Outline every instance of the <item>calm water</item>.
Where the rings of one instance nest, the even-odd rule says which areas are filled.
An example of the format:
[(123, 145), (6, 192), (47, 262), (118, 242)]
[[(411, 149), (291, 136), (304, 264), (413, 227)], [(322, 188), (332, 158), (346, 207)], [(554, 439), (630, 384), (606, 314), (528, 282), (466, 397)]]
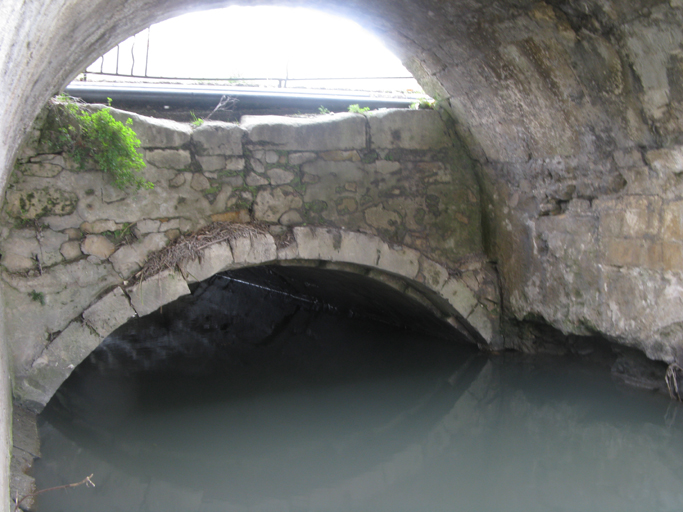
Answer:
[[(510, 355), (487, 358), (458, 343), (446, 343), (441, 336), (411, 331), (336, 311), (312, 310), (293, 300), (275, 306), (276, 294), (236, 289), (234, 284), (221, 290), (221, 301), (231, 296), (233, 305), (211, 310), (218, 297), (214, 288), (201, 288), (185, 303), (113, 335), (72, 376), (41, 417), (42, 458), (34, 467), (39, 489), (76, 481), (93, 472), (97, 487), (49, 493), (39, 499), (39, 511), (209, 512), (332, 511), (683, 511), (683, 414), (664, 397), (617, 386), (606, 371), (570, 359), (534, 358)], [(265, 308), (244, 310), (246, 304), (257, 303)]]

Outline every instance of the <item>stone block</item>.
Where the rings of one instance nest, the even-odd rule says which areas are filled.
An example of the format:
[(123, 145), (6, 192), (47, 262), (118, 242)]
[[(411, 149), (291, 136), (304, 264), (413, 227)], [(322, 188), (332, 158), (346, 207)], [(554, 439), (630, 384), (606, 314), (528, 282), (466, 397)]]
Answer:
[(317, 159), (317, 154), (312, 152), (303, 152), (301, 153), (293, 153), (289, 154), (288, 159), (289, 165), (300, 165), (307, 162)]
[(249, 211), (245, 209), (230, 211), (211, 215), (211, 220), (214, 222), (220, 222), (243, 223), (249, 223), (251, 219)]
[(270, 234), (262, 233), (250, 233), (230, 240), (230, 244), (235, 264), (238, 265), (266, 263), (277, 259), (277, 248), (274, 239)]
[(136, 313), (131, 306), (127, 297), (121, 288), (119, 286), (103, 297), (97, 302), (83, 313), (84, 321), (103, 338), (107, 337), (111, 333), (130, 319), (135, 316)]
[(270, 179), (270, 183), (273, 185), (282, 185), (290, 183), (294, 179), (295, 175), (293, 172), (278, 168), (274, 168), (267, 171), (266, 173)]
[(177, 271), (166, 270), (144, 281), (133, 286), (127, 290), (132, 306), (140, 317), (155, 311), (164, 305), (175, 300), (180, 297), (191, 293), (186, 281)]
[(359, 162), (361, 159), (358, 151), (352, 150), (336, 150), (323, 152), (320, 155), (324, 160), (329, 161), (348, 161)]
[(277, 152), (270, 150), (265, 152), (265, 162), (269, 164), (274, 164), (278, 162), (279, 158), (279, 156)]
[(246, 178), (246, 184), (252, 187), (256, 187), (268, 185), (269, 183), (267, 179), (255, 173), (250, 173)]
[(296, 150), (303, 152), (357, 149), (364, 149), (366, 145), (365, 127), (365, 118), (360, 115), (344, 113), (306, 118), (293, 118), (277, 116), (242, 116), (241, 125), (247, 130), (250, 141), (257, 144), (274, 146), (279, 149)]
[(144, 219), (136, 222), (136, 227), (140, 234), (144, 234), (158, 232), (161, 224), (161, 222), (157, 220), (149, 219)]
[(200, 164), (203, 171), (208, 172), (222, 170), (226, 168), (226, 157), (221, 155), (217, 155), (213, 156), (197, 156), (197, 160)]
[(491, 344), (494, 340), (494, 336), (498, 329), (498, 323), (496, 314), (488, 311), (483, 305), (478, 305), (467, 318), (467, 322), (477, 331), (488, 344)]
[(207, 189), (211, 187), (210, 181), (203, 174), (199, 173), (194, 173), (190, 183), (190, 187), (194, 190), (200, 192)]
[(393, 230), (397, 228), (401, 223), (402, 220), (399, 214), (390, 210), (386, 210), (382, 204), (366, 209), (364, 213), (365, 219), (368, 225), (378, 229)]
[(81, 231), (87, 234), (99, 234), (108, 231), (112, 232), (117, 230), (118, 226), (116, 222), (111, 220), (100, 220), (92, 222), (83, 222), (80, 227)]
[(438, 149), (451, 146), (452, 142), (445, 124), (437, 111), (430, 110), (385, 109), (366, 113), (370, 128), (371, 149), (385, 149), (396, 148), (422, 150), (433, 149)]
[(97, 235), (88, 235), (81, 244), (81, 249), (84, 254), (95, 256), (102, 259), (106, 259), (113, 254), (116, 248), (113, 243), (103, 236)]
[(449, 278), (448, 269), (428, 258), (421, 256), (420, 259), (420, 272), (417, 279), (433, 290), (441, 290), (444, 285)]
[(338, 252), (337, 261), (342, 261), (367, 266), (376, 267), (378, 263), (381, 248), (384, 243), (377, 237), (360, 233), (343, 231), (342, 230), (340, 247)]
[(168, 241), (163, 233), (152, 233), (135, 243), (130, 245), (125, 245), (119, 248), (115, 253), (110, 256), (109, 260), (112, 264), (115, 271), (125, 279), (129, 278), (131, 275), (140, 269), (146, 260), (150, 253), (161, 249), (165, 247)]
[(649, 197), (627, 196), (616, 202), (609, 200), (598, 201), (596, 208), (601, 211), (600, 216), (600, 231), (603, 236), (623, 238), (633, 238), (659, 234), (660, 222), (661, 199)]
[(650, 240), (634, 239), (614, 239), (608, 239), (604, 242), (605, 258), (606, 263), (610, 265), (621, 266), (639, 266), (652, 269), (661, 269), (663, 262), (663, 247), (661, 242), (654, 242)]
[(683, 201), (676, 201), (663, 205), (662, 236), (664, 240), (683, 240)]
[(188, 283), (200, 282), (218, 273), (230, 268), (234, 261), (230, 245), (226, 242), (211, 245), (205, 249), (197, 260), (190, 260), (181, 264), (180, 268)]
[(192, 139), (197, 149), (198, 156), (218, 155), (225, 156), (232, 155), (237, 156), (243, 154), (242, 143), (242, 139), (245, 133), (244, 129), (238, 125), (221, 122), (212, 121), (208, 121), (193, 130)]
[(291, 226), (298, 225), (303, 223), (303, 219), (299, 211), (295, 210), (289, 210), (282, 215), (279, 219), (279, 223), (284, 226)]
[(286, 212), (293, 209), (297, 209), (303, 207), (303, 202), (301, 198), (294, 189), (288, 186), (284, 186), (273, 189), (262, 189), (257, 195), (253, 208), (255, 220), (269, 222), (278, 222), (281, 216)]
[(128, 119), (132, 119), (133, 123), (131, 127), (135, 132), (140, 140), (142, 148), (176, 148), (189, 143), (193, 129), (190, 125), (160, 118), (155, 118), (143, 116), (136, 114), (115, 109), (110, 109), (110, 113), (118, 120), (125, 123)]
[(392, 246), (383, 242), (380, 246), (379, 258), (377, 267), (385, 271), (397, 274), (413, 279), (417, 276), (420, 268), (420, 252), (409, 248), (397, 246)]
[(24, 190), (12, 189), (7, 192), (5, 204), (5, 211), (12, 217), (30, 220), (48, 216), (64, 216), (69, 215), (75, 211), (78, 203), (78, 196), (73, 192), (48, 186), (48, 187)]
[(662, 176), (665, 176), (669, 174), (678, 174), (683, 173), (683, 146), (677, 146), (672, 148), (660, 149), (648, 151), (645, 156), (646, 161), (651, 167), (655, 171)]
[(183, 173), (177, 173), (169, 182), (169, 187), (173, 188), (177, 188), (180, 187), (185, 184), (186, 180), (185, 174)]
[(72, 260), (77, 258), (81, 256), (82, 252), (80, 246), (80, 242), (74, 240), (63, 243), (61, 247), (60, 251), (65, 260)]
[(33, 363), (27, 375), (33, 393), (29, 392), (28, 398), (43, 406), (47, 403), (61, 385), (72, 372), (101, 342), (103, 338), (89, 327), (79, 321), (74, 321), (51, 342)]
[(671, 242), (663, 242), (662, 247), (663, 269), (667, 271), (683, 272), (683, 246), (681, 243)]
[(188, 168), (191, 163), (191, 157), (189, 151), (185, 150), (163, 149), (157, 150), (148, 150), (146, 153), (146, 161), (155, 167), (167, 169), (180, 170)]
[(229, 171), (240, 171), (244, 169), (245, 165), (245, 159), (238, 157), (228, 157), (226, 161), (225, 169)]
[(344, 261), (337, 258), (338, 253), (341, 246), (341, 232), (338, 230), (322, 228), (296, 227), (293, 232), (301, 259), (310, 260), (321, 260)]
[(441, 290), (441, 294), (462, 317), (468, 318), (478, 303), (474, 294), (463, 281), (455, 277), (450, 277)]

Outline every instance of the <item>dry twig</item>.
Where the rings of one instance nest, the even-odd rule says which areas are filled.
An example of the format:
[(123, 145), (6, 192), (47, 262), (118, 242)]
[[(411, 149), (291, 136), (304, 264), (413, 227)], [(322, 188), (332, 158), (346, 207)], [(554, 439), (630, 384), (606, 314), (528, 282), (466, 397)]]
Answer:
[(15, 503), (14, 512), (17, 512), (22, 502), (28, 498), (35, 497), (46, 492), (64, 489), (77, 487), (82, 485), (86, 485), (88, 487), (95, 487), (95, 483), (91, 480), (94, 474), (91, 474), (79, 482), (48, 488), (24, 495), (21, 499), (16, 498)]
[(214, 244), (232, 240), (241, 236), (266, 233), (264, 229), (250, 225), (222, 222), (215, 222), (196, 232), (179, 237), (168, 246), (150, 256), (142, 269), (135, 275), (134, 280), (140, 282), (165, 270), (172, 270), (180, 267), (182, 263), (200, 258), (203, 250)]
[(668, 366), (665, 376), (665, 380), (671, 398), (679, 401), (683, 401), (679, 388), (678, 382), (678, 378), (679, 374), (683, 375), (683, 368), (675, 363), (673, 363)]

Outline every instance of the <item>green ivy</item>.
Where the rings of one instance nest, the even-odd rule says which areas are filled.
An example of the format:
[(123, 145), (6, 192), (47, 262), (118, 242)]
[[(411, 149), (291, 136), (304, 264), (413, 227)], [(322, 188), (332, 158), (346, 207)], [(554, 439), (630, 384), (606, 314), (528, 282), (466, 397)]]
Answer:
[(131, 185), (137, 189), (151, 189), (155, 185), (138, 175), (146, 165), (137, 149), (142, 144), (131, 127), (133, 119), (128, 119), (125, 124), (115, 119), (106, 108), (93, 112), (89, 112), (74, 102), (60, 97), (58, 106), (63, 107), (63, 114), (52, 143), (62, 147), (60, 149), (70, 154), (74, 160), (81, 168), (85, 168), (87, 162), (92, 161), (104, 172), (110, 174), (114, 179), (114, 185), (122, 190)]

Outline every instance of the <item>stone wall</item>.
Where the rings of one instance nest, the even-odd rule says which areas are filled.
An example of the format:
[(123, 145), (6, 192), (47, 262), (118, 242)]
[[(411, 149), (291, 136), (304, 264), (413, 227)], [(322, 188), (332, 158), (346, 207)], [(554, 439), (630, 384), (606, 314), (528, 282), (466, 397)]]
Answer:
[[(18, 159), (0, 217), (0, 276), (6, 308), (6, 325), (15, 378), (15, 396), (38, 411), (72, 370), (109, 332), (132, 315), (144, 315), (188, 290), (186, 282), (201, 280), (230, 267), (274, 262), (335, 262), (355, 271), (382, 270), (385, 274), (369, 274), (390, 283), (428, 305), (437, 314), (461, 328), (476, 343), (500, 346), (499, 303), (495, 274), (483, 256), (479, 194), (471, 162), (436, 111), (393, 110), (307, 117), (244, 117), (240, 124), (213, 122), (196, 127), (113, 110), (120, 120), (132, 119), (147, 166), (143, 177), (155, 184), (153, 190), (122, 190), (113, 186), (111, 177), (88, 165), (82, 169), (67, 152), (54, 152), (47, 136), (56, 129), (50, 117), (54, 105), (46, 110)], [(254, 226), (240, 237), (206, 251), (199, 265), (184, 265), (179, 289), (167, 275), (169, 291), (162, 299), (136, 298), (141, 285), (127, 286), (151, 255), (183, 235), (214, 222)], [(106, 310), (112, 318), (104, 321)]]

